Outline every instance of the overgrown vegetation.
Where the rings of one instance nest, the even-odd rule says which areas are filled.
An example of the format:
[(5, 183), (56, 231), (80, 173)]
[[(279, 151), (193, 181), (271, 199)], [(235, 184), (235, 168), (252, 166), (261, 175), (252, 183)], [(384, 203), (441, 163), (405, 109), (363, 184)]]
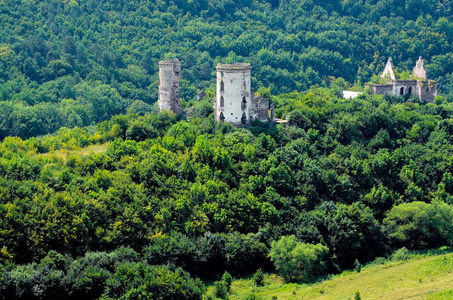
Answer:
[[(189, 121), (178, 120), (174, 114), (120, 115), (101, 123), (91, 132), (85, 128), (61, 129), (56, 135), (24, 140), (7, 137), (0, 146), (1, 198), (0, 243), (4, 294), (22, 298), (21, 289), (29, 291), (26, 297), (53, 297), (56, 290), (62, 291), (61, 298), (72, 299), (77, 295), (72, 289), (92, 289), (95, 283), (97, 292), (83, 297), (95, 298), (99, 295), (119, 298), (133, 291), (152, 291), (154, 284), (148, 276), (176, 276), (182, 285), (175, 287), (175, 293), (192, 293), (197, 298), (204, 286), (188, 277), (218, 281), (217, 294), (229, 294), (229, 274), (236, 278), (256, 273), (256, 286), (263, 284), (258, 269), (280, 272), (288, 281), (304, 280), (358, 266), (403, 246), (410, 250), (425, 249), (452, 244), (453, 194), (452, 164), (453, 104), (444, 101), (440, 104), (406, 102), (401, 98), (363, 95), (355, 99), (344, 100), (335, 96), (335, 88), (315, 88), (306, 92), (271, 96), (279, 115), (291, 114), (289, 126), (258, 125), (249, 129), (239, 129), (225, 123), (216, 123), (204, 108), (211, 100), (195, 103)], [(87, 264), (79, 266), (79, 260), (91, 255), (114, 255), (119, 247), (128, 247), (139, 259), (115, 263), (106, 270)], [(130, 284), (112, 291), (112, 279), (121, 269), (132, 277)], [(58, 267), (47, 267), (45, 272), (39, 268), (49, 255), (66, 257), (67, 262)], [(85, 146), (109, 141), (106, 151), (88, 154), (75, 150)], [(94, 273), (80, 282), (69, 276), (75, 263), (80, 270)], [(9, 280), (8, 273), (17, 278), (40, 278), (25, 280), (20, 288), (17, 280)], [(59, 289), (46, 288), (40, 293), (35, 285), (58, 285)], [(65, 159), (54, 151), (63, 152), (71, 148)]]

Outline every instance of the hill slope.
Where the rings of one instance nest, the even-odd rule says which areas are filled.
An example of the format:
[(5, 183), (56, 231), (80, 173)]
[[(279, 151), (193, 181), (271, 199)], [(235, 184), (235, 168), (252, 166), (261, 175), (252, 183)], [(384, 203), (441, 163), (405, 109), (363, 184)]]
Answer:
[(252, 294), (256, 295), (258, 299), (271, 299), (273, 295), (280, 299), (354, 299), (355, 292), (359, 291), (362, 299), (451, 299), (453, 295), (453, 280), (451, 272), (453, 271), (453, 254), (447, 254), (415, 259), (405, 262), (393, 262), (382, 265), (371, 265), (362, 269), (360, 273), (347, 271), (329, 280), (314, 284), (285, 284), (281, 277), (274, 275), (265, 278), (266, 287), (255, 287), (251, 280), (240, 280), (233, 283), (231, 299), (244, 299)]

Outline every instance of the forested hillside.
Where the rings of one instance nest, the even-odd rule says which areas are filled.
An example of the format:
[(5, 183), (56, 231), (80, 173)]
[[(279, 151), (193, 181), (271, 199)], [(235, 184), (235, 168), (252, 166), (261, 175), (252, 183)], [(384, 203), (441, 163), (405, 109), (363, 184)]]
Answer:
[(399, 71), (411, 70), (420, 54), (425, 58), (430, 79), (439, 80), (439, 90), (445, 94), (452, 92), (453, 49), (452, 1), (448, 0), (344, 0), (322, 1), (300, 0), (227, 0), (107, 1), (103, 0), (25, 1), (1, 0), (0, 5), (0, 139), (6, 136), (31, 137), (53, 132), (62, 127), (86, 126), (109, 119), (113, 115), (131, 110), (141, 112), (150, 110), (149, 105), (157, 101), (157, 62), (165, 57), (178, 57), (182, 62), (181, 97), (187, 101), (193, 99), (197, 90), (206, 89), (214, 83), (213, 71), (216, 63), (249, 62), (253, 65), (253, 84), (256, 88), (269, 86), (274, 94), (305, 90), (314, 85), (327, 86), (333, 78), (343, 77), (350, 83), (360, 85), (382, 70), (387, 58), (391, 56)]
[[(193, 105), (189, 120), (178, 120), (174, 114), (119, 115), (99, 124), (92, 134), (86, 128), (60, 129), (58, 134), (24, 140), (7, 137), (0, 146), (0, 246), (0, 294), (3, 299), (95, 299), (99, 297), (119, 299), (199, 299), (205, 290), (203, 282), (224, 278), (216, 283), (216, 296), (226, 295), (231, 276), (238, 278), (261, 270), (276, 271), (289, 281), (308, 280), (315, 276), (354, 267), (403, 247), (414, 250), (453, 245), (453, 105), (440, 97), (435, 104), (417, 103), (416, 98), (402, 98), (362, 95), (356, 99), (343, 100), (335, 95), (343, 81), (337, 79), (330, 88), (314, 88), (306, 92), (271, 96), (278, 108), (277, 115), (292, 114), (288, 126), (265, 126), (256, 121), (251, 129), (240, 129), (226, 123), (216, 123), (212, 117), (211, 98)], [(92, 153), (79, 147), (97, 145)]]
[[(257, 284), (262, 284), (263, 272), (278, 272), (287, 282), (306, 281), (320, 275), (334, 274), (397, 251), (420, 250), (453, 245), (453, 24), (451, 18), (453, 2), (446, 0), (370, 0), (316, 1), (305, 0), (239, 1), (225, 0), (157, 1), (22, 1), (0, 0), (0, 183), (0, 299), (200, 299), (206, 291), (206, 282), (215, 282), (206, 298), (227, 297), (233, 277), (252, 276)], [(253, 87), (275, 104), (276, 117), (290, 116), (286, 126), (255, 123), (245, 130), (212, 119), (212, 99), (215, 86), (215, 64), (220, 63), (251, 62)], [(381, 70), (390, 55), (399, 73), (412, 69), (420, 54), (425, 60), (429, 78), (437, 80), (441, 94), (430, 105), (415, 98), (363, 94), (355, 99), (341, 99), (343, 88), (359, 88)], [(182, 61), (181, 102), (186, 111), (184, 117), (165, 112), (157, 113), (153, 107), (158, 97), (158, 60), (175, 57)], [(207, 90), (207, 97), (198, 103), (194, 98), (198, 90)]]

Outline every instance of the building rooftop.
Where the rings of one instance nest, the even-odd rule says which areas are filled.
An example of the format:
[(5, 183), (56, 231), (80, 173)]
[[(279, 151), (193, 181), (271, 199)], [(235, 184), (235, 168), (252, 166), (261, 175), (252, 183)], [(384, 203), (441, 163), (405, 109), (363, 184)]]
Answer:
[(181, 62), (177, 59), (173, 59), (171, 60), (163, 60), (158, 62), (159, 65), (172, 65), (176, 63), (180, 63)]
[(216, 67), (217, 70), (249, 70), (252, 68), (250, 64), (248, 63), (244, 63), (226, 64), (222, 64), (218, 63)]

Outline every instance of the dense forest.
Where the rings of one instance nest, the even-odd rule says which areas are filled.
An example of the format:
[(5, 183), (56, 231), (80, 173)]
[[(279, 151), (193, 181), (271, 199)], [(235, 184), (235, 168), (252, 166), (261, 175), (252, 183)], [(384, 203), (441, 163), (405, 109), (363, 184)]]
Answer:
[[(453, 244), (453, 118), (453, 104), (438, 96), (436, 104), (418, 103), (416, 98), (362, 95), (358, 98), (345, 100), (335, 95), (343, 80), (335, 80), (329, 88), (316, 87), (302, 93), (293, 93), (270, 97), (282, 115), (292, 112), (288, 126), (271, 126), (257, 122), (249, 130), (213, 121), (211, 99), (189, 103), (193, 107), (187, 122), (170, 113), (119, 115), (98, 124), (92, 133), (86, 128), (60, 129), (57, 134), (25, 140), (8, 136), (0, 146), (1, 199), (0, 210), (1, 279), (0, 294), (5, 299), (96, 299), (100, 297), (107, 299), (199, 299), (205, 290), (204, 282), (216, 280), (218, 295), (225, 295), (231, 278), (275, 270), (289, 281), (307, 280), (315, 276), (351, 268), (404, 247), (410, 250), (428, 249)], [(90, 153), (81, 151), (87, 146), (101, 148)]]
[[(0, 230), (0, 299), (201, 299), (206, 292), (206, 282), (213, 282), (215, 293), (204, 298), (227, 298), (232, 279), (251, 275), (259, 285), (264, 272), (276, 272), (288, 281), (308, 281), (315, 277), (338, 272), (399, 251), (428, 249), (453, 245), (453, 44), (452, 2), (448, 0), (354, 0), (332, 1), (291, 0), (91, 1), (20, 1), (4, 0), (0, 2)], [(276, 126), (255, 121), (250, 128), (239, 128), (212, 120), (212, 103), (215, 87), (215, 64), (220, 63), (251, 62), (253, 86), (274, 104), (277, 117), (289, 116), (289, 124)], [(419, 55), (424, 56), (429, 78), (438, 81), (440, 94), (433, 103), (424, 103), (415, 98), (371, 95), (366, 91), (356, 99), (341, 99), (342, 89), (363, 90), (363, 84), (379, 73), (390, 55), (399, 73), (412, 69)], [(185, 116), (156, 112), (159, 60), (175, 57), (182, 61), (181, 95)], [(204, 89), (208, 95), (203, 101), (195, 101), (196, 92)]]
[(109, 1), (105, 0), (23, 1), (1, 0), (0, 6), (0, 137), (17, 136), (24, 138), (55, 132), (61, 127), (88, 126), (108, 119), (113, 115), (130, 111), (146, 111), (157, 99), (157, 62), (166, 57), (178, 57), (182, 62), (181, 96), (186, 101), (192, 100), (198, 90), (207, 89), (215, 83), (214, 68), (217, 63), (250, 62), (253, 67), (253, 86), (270, 88), (274, 94), (305, 90), (315, 84), (326, 87), (336, 78), (341, 77), (358, 88), (381, 70), (390, 55), (400, 72), (412, 69), (419, 55), (425, 57), (429, 78), (439, 81), (440, 91), (445, 94), (452, 93), (453, 79), (451, 73), (453, 69), (453, 24), (451, 19), (453, 2), (449, 0), (336, 0), (332, 1), (292, 0), (203, 0)]

